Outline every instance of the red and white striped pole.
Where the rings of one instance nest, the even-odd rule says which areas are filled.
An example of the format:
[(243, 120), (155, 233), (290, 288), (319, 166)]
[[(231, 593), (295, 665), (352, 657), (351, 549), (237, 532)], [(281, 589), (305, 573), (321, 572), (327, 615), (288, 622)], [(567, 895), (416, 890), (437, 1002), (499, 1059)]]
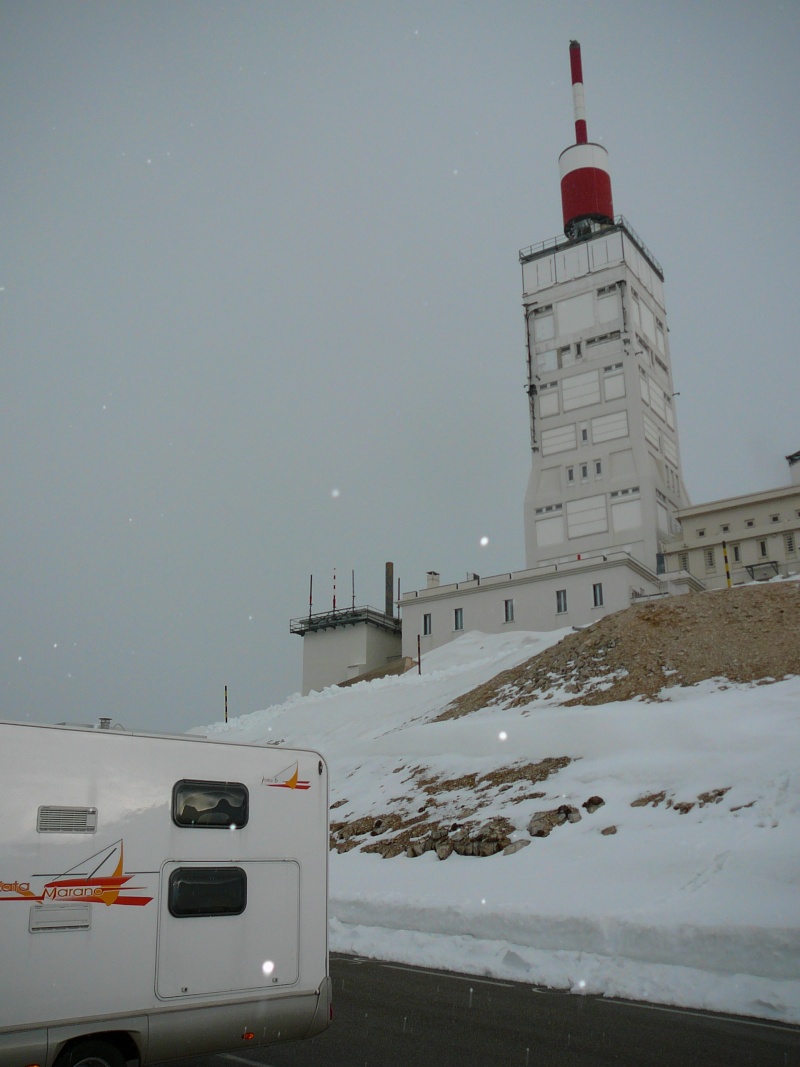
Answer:
[(581, 54), (580, 43), (574, 40), (570, 42), (570, 61), (572, 80), (573, 104), (574, 109), (576, 144), (586, 144), (588, 140)]

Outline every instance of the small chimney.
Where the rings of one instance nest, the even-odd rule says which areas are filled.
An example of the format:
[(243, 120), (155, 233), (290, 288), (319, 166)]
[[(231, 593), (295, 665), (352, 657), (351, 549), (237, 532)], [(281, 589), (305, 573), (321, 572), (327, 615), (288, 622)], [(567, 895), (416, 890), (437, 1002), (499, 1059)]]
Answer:
[(385, 567), (385, 613), (387, 617), (393, 617), (394, 613), (393, 588), (394, 584), (393, 566), (393, 562), (386, 562)]
[(438, 587), (440, 584), (440, 576), (439, 572), (429, 571), (427, 574), (427, 588), (429, 589)]

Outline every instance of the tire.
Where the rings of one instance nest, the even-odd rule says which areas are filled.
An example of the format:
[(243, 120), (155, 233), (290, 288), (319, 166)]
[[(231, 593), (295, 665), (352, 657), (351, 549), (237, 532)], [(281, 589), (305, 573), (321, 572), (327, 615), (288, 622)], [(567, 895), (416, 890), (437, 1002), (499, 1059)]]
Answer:
[(123, 1055), (115, 1045), (100, 1039), (87, 1039), (74, 1044), (61, 1054), (55, 1062), (54, 1067), (126, 1067), (126, 1061)]

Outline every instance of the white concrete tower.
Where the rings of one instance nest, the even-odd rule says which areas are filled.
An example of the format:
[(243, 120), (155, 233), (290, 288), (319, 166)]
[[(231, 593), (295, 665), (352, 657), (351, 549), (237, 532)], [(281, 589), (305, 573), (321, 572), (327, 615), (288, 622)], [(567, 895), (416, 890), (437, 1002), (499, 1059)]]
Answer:
[(659, 567), (663, 546), (676, 532), (675, 510), (688, 505), (681, 470), (661, 266), (622, 216), (614, 218), (606, 149), (587, 140), (580, 45), (570, 42), (576, 141), (560, 155), (560, 169), (565, 238), (551, 240), (520, 252), (527, 337), (532, 467), (525, 499), (526, 567), (559, 564), (609, 551), (625, 551), (655, 572)]

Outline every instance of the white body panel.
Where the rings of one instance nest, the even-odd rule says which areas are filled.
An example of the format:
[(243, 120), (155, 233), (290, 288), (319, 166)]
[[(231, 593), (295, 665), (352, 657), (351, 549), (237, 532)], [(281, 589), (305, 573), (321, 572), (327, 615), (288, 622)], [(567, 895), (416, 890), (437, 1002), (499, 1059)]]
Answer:
[[(108, 730), (1, 723), (0, 758), (5, 810), (0, 848), (0, 955), (15, 966), (4, 966), (0, 975), (0, 1067), (53, 1063), (67, 1039), (94, 1034), (109, 1034), (144, 1063), (180, 1055), (250, 1047), (278, 1039), (307, 1036), (328, 1024), (329, 1004), (327, 929), (328, 785), (326, 765), (317, 752), (212, 742), (199, 737), (144, 736)], [(173, 818), (173, 788), (184, 781), (242, 784), (247, 790), (248, 818), (243, 826), (177, 825)], [(234, 873), (244, 889), (243, 911), (219, 915), (173, 915), (170, 876), (176, 871), (207, 877), (209, 870)]]

